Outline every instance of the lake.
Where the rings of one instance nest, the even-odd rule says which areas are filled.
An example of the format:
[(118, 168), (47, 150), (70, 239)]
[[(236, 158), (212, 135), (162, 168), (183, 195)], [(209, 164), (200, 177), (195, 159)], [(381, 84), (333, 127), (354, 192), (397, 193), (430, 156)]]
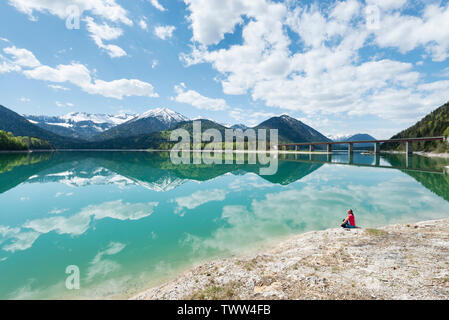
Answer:
[[(356, 153), (350, 158), (347, 153), (335, 153), (331, 156), (318, 154), (280, 155), (277, 174), (269, 176), (259, 176), (259, 164), (227, 165), (173, 165), (167, 152), (57, 152), (48, 153), (0, 154), (0, 299), (34, 299), (63, 298), (76, 299), (127, 298), (149, 287), (160, 283), (199, 263), (216, 258), (243, 254), (295, 234), (339, 226), (349, 207), (354, 210), (357, 224), (363, 227), (375, 227), (449, 217), (449, 175), (444, 173), (449, 160), (390, 154), (378, 156)], [(67, 266), (76, 266), (80, 272), (80, 290), (66, 289)]]

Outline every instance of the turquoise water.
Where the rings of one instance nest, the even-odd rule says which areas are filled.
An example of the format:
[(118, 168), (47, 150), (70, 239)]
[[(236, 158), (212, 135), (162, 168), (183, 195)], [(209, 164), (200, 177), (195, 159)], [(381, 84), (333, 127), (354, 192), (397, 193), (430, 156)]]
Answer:
[[(150, 286), (161, 282), (198, 263), (218, 257), (237, 255), (289, 235), (338, 226), (349, 207), (354, 210), (357, 223), (364, 227), (375, 227), (395, 223), (405, 223), (449, 217), (449, 175), (443, 173), (449, 161), (416, 156), (406, 159), (405, 155), (385, 155), (379, 156), (356, 154), (350, 159), (346, 153), (328, 155), (280, 155), (278, 174), (271, 176), (259, 176), (259, 165), (172, 165), (167, 153), (125, 152), (63, 152), (59, 153), (0, 154), (0, 299), (84, 298), (119, 298), (128, 297)], [(80, 290), (68, 290), (65, 285), (68, 265), (76, 265), (80, 271)]]

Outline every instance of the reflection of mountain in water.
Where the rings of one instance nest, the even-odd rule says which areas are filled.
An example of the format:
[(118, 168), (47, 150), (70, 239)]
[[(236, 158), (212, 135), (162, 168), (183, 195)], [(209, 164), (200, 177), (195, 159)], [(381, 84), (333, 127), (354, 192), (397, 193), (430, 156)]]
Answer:
[[(259, 174), (260, 168), (266, 166), (246, 164), (240, 165), (235, 164), (227, 165), (176, 165), (171, 162), (168, 153), (124, 152), (91, 152), (87, 153), (73, 152), (26, 154), (26, 160), (22, 160), (20, 165), (11, 164), (18, 161), (16, 158), (0, 154), (0, 162), (5, 167), (9, 166), (10, 170), (0, 174), (0, 192), (4, 192), (23, 182), (32, 183), (40, 183), (55, 182), (77, 187), (92, 185), (100, 185), (113, 184), (119, 187), (125, 187), (131, 185), (138, 185), (156, 191), (170, 191), (189, 180), (206, 181), (230, 173), (238, 175), (250, 173)], [(310, 163), (295, 163), (280, 161), (277, 174), (270, 176), (261, 176), (271, 183), (286, 185), (302, 178), (321, 167), (322, 164)]]
[[(131, 185), (139, 185), (145, 188), (161, 192), (171, 190), (190, 180), (199, 181), (206, 181), (230, 173), (237, 175), (244, 175), (248, 173), (259, 174), (260, 164), (253, 165), (247, 164), (239, 165), (235, 164), (227, 165), (175, 165), (170, 160), (168, 152), (149, 153), (143, 152), (58, 152), (54, 153), (8, 154), (0, 154), (0, 194), (24, 182), (55, 182), (77, 187), (92, 185), (101, 185), (112, 184), (122, 188)], [(279, 161), (277, 174), (270, 176), (260, 176), (264, 179), (274, 184), (287, 185), (301, 179), (321, 167), (327, 156), (316, 155), (313, 159), (322, 163), (292, 161), (286, 157)], [(425, 187), (449, 202), (449, 175), (403, 170), (407, 174), (413, 177)], [(447, 166), (447, 160), (414, 156), (409, 159), (409, 167), (417, 169), (439, 170)], [(383, 161), (390, 164), (394, 167), (406, 168), (406, 155), (388, 154), (382, 156)]]
[(430, 174), (422, 172), (405, 172), (425, 187), (444, 199), (449, 202), (449, 175), (445, 174)]
[[(449, 202), (449, 175), (440, 173), (431, 173), (406, 170), (402, 170), (403, 172), (412, 177), (422, 185), (444, 199)], [(422, 169), (425, 170), (439, 170), (444, 171), (444, 167), (448, 165), (448, 160), (441, 158), (434, 158), (415, 156), (409, 157), (409, 167)], [(402, 154), (387, 154), (385, 158), (393, 167), (406, 167), (406, 156)]]

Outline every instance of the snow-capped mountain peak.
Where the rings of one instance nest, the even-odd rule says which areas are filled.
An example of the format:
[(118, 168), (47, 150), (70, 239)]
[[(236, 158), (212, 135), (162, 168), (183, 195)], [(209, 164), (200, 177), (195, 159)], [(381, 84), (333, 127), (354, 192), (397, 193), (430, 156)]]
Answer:
[(330, 140), (335, 141), (343, 141), (351, 137), (353, 135), (349, 134), (338, 134), (336, 135), (329, 135), (327, 136)]
[(133, 119), (135, 115), (122, 113), (117, 115), (101, 114), (92, 114), (84, 112), (72, 112), (62, 116), (39, 116), (25, 115), (25, 118), (32, 123), (42, 128), (63, 136), (66, 136), (76, 138), (89, 139), (93, 136)]
[(124, 114), (124, 113), (116, 115), (102, 114), (91, 114), (83, 112), (72, 112), (60, 117), (67, 122), (76, 122), (74, 123), (81, 122), (90, 121), (94, 123), (99, 124), (107, 123), (113, 125), (118, 125), (122, 123), (126, 122), (134, 118), (136, 115), (128, 114)]
[(189, 121), (189, 119), (181, 114), (167, 108), (155, 108), (157, 109), (152, 109), (145, 112), (137, 116), (133, 119), (130, 121), (135, 121), (152, 117), (156, 118), (164, 123), (169, 124), (185, 121)]

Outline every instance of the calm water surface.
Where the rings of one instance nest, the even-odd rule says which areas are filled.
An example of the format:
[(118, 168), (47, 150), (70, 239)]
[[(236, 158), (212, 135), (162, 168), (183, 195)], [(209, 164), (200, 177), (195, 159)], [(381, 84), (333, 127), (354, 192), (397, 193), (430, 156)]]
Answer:
[[(197, 263), (219, 257), (243, 253), (250, 249), (292, 234), (338, 226), (348, 208), (354, 208), (358, 225), (369, 227), (449, 217), (449, 175), (443, 173), (449, 161), (415, 156), (408, 159), (403, 155), (385, 155), (379, 156), (356, 154), (350, 159), (347, 154), (280, 156), (278, 174), (271, 176), (259, 176), (259, 165), (218, 165), (176, 166), (171, 163), (167, 153), (112, 152), (0, 154), (0, 299), (57, 298), (110, 298), (127, 297), (168, 278)], [(81, 273), (81, 290), (66, 290), (66, 270), (68, 265), (77, 265)]]

